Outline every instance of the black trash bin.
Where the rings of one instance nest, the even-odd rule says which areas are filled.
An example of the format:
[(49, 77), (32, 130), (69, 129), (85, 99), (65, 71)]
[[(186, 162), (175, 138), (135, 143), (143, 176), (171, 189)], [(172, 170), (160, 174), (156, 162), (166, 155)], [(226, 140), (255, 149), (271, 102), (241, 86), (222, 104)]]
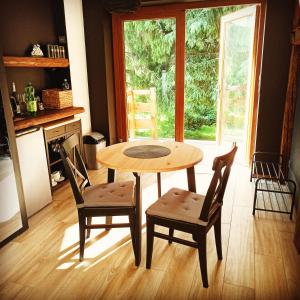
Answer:
[(96, 132), (91, 132), (83, 136), (83, 141), (84, 149), (86, 164), (88, 169), (93, 169), (93, 170), (101, 168), (101, 164), (97, 162), (96, 157), (97, 152), (98, 150), (103, 148), (106, 146), (106, 142), (105, 138), (102, 133)]

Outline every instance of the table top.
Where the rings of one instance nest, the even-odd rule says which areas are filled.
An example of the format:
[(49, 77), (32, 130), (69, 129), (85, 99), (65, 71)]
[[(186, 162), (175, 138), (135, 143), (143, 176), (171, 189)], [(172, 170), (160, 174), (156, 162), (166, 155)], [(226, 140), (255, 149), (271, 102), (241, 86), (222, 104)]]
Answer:
[[(156, 140), (142, 140), (144, 141), (139, 141), (120, 143), (109, 146), (98, 151), (97, 156), (97, 161), (108, 168), (131, 172), (144, 173), (148, 172), (151, 173), (174, 171), (191, 167), (200, 162), (203, 158), (203, 152), (198, 148), (181, 142)], [(125, 149), (141, 145), (157, 145), (169, 148), (172, 152), (168, 155), (156, 158), (136, 158), (130, 157), (124, 154)]]

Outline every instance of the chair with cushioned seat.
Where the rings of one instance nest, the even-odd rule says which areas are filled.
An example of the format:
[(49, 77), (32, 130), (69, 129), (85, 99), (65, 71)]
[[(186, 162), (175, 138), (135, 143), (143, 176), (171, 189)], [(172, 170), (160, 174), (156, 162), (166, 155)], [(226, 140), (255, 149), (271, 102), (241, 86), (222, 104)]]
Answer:
[[(170, 244), (175, 242), (199, 249), (198, 250), (203, 286), (208, 287), (206, 248), (206, 236), (211, 227), (214, 226), (215, 239), (218, 259), (222, 260), (221, 227), (221, 211), (223, 202), (223, 198), (237, 148), (234, 143), (232, 150), (226, 154), (215, 158), (213, 164), (212, 169), (214, 173), (207, 192), (205, 196), (177, 188), (172, 188), (147, 209), (146, 213), (147, 219), (147, 252), (146, 267), (151, 269), (154, 236), (156, 237), (168, 240)], [(194, 241), (190, 241), (179, 238), (173, 236), (174, 230), (182, 231), (191, 234)], [(155, 225), (157, 225), (169, 228), (169, 235), (155, 231)]]
[[(60, 149), (60, 153), (67, 176), (70, 181), (78, 212), (79, 224), (80, 246), (80, 254), (79, 258), (82, 262), (84, 255), (84, 251), (85, 237), (89, 238), (91, 229), (100, 228), (110, 229), (111, 228), (130, 227), (133, 249), (135, 254), (135, 246), (134, 239), (136, 228), (135, 224), (136, 214), (134, 185), (133, 181), (107, 183), (103, 184), (91, 185), (87, 171), (82, 158), (78, 149), (79, 145), (79, 139), (76, 133), (62, 143)], [(122, 223), (112, 224), (111, 221), (112, 216), (122, 216), (124, 215), (129, 217), (129, 223)], [(98, 217), (105, 216), (110, 221), (105, 224), (92, 224), (92, 217)]]

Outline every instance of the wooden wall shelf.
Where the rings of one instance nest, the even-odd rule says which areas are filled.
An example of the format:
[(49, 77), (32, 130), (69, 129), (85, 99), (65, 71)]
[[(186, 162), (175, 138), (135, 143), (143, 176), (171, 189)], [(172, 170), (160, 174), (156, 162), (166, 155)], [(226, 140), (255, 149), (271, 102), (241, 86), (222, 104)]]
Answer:
[(69, 67), (69, 59), (57, 58), (33, 57), (21, 57), (7, 56), (3, 56), (4, 64), (7, 67), (18, 67), (39, 68), (64, 68)]
[(73, 116), (80, 113), (84, 112), (84, 108), (82, 107), (68, 107), (70, 108), (58, 109), (47, 109), (43, 111), (39, 111), (37, 115), (38, 116), (30, 116), (18, 118), (17, 117), (14, 121), (14, 126), (15, 130), (20, 130), (28, 128), (32, 126), (36, 126), (50, 122)]

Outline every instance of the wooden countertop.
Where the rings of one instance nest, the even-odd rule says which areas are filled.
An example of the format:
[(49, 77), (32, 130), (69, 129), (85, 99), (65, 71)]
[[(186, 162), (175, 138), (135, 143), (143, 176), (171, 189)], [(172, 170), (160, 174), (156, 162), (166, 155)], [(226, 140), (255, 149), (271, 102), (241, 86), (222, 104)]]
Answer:
[(39, 111), (36, 116), (19, 117), (19, 118), (14, 119), (14, 124), (15, 130), (20, 130), (28, 128), (32, 126), (42, 125), (43, 124), (54, 121), (69, 117), (84, 112), (84, 108), (82, 107), (68, 107), (70, 108), (58, 109), (47, 109), (43, 111)]

